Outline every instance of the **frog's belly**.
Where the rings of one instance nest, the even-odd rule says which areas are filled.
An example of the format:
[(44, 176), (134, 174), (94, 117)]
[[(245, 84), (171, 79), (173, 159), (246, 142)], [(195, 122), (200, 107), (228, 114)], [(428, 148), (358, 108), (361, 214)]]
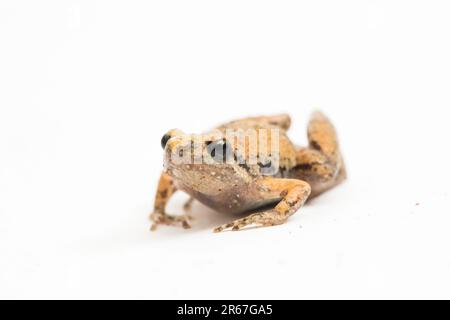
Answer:
[(207, 206), (217, 211), (225, 213), (233, 214), (237, 214), (258, 209), (278, 202), (282, 199), (279, 198), (269, 199), (263, 199), (259, 196), (252, 195), (251, 192), (243, 192), (239, 194), (235, 192), (224, 192), (213, 196), (191, 191), (189, 194), (197, 200)]

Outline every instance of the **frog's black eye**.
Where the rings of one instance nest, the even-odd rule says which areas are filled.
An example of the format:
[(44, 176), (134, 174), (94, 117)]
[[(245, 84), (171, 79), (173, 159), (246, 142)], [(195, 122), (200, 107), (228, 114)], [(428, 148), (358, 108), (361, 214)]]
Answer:
[(163, 149), (164, 149), (168, 141), (170, 140), (171, 136), (169, 134), (165, 134), (162, 138), (161, 141), (161, 145)]
[(272, 164), (272, 161), (269, 159), (266, 160), (262, 162), (258, 163), (261, 168), (271, 168)]
[(207, 150), (209, 154), (215, 161), (220, 162), (226, 162), (228, 154), (232, 152), (230, 148), (228, 148), (226, 141), (222, 140), (218, 140), (218, 141), (211, 142), (207, 142)]

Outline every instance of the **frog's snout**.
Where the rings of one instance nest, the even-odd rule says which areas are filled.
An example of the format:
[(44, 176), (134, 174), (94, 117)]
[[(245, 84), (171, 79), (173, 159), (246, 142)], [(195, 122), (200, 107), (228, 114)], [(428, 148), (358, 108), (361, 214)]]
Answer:
[(183, 140), (175, 137), (176, 138), (171, 138), (167, 141), (164, 149), (169, 153), (178, 153), (185, 148), (186, 148), (187, 144), (183, 143)]
[(166, 165), (175, 166), (186, 162), (190, 160), (190, 157), (186, 157), (187, 153), (185, 152), (191, 147), (192, 143), (189, 136), (185, 134), (181, 131), (176, 129), (174, 129), (164, 134), (161, 140), (161, 146), (163, 147), (165, 154), (165, 161)]

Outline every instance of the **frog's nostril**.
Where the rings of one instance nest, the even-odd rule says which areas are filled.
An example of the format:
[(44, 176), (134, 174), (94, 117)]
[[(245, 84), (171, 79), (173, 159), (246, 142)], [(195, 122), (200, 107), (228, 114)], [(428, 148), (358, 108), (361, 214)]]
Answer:
[(161, 141), (161, 145), (164, 150), (166, 146), (168, 141), (172, 138), (171, 137), (169, 134), (165, 134), (162, 138)]

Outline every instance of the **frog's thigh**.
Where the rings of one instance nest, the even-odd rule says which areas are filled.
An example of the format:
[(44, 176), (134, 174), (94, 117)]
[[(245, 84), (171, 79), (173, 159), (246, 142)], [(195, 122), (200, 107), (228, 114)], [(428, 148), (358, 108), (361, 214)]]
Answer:
[(323, 154), (316, 150), (305, 148), (297, 150), (296, 166), (290, 170), (289, 175), (292, 178), (303, 180), (307, 182), (311, 185), (312, 191), (310, 199), (337, 185), (346, 179), (346, 172), (344, 164), (341, 159), (334, 163), (329, 161)]
[(309, 184), (301, 180), (289, 179), (284, 179), (264, 178), (257, 182), (257, 187), (259, 191), (260, 195), (263, 199), (271, 199), (279, 197), (282, 199), (275, 207), (274, 209), (258, 213), (252, 214), (244, 218), (236, 220), (234, 222), (220, 226), (213, 231), (220, 232), (230, 228), (234, 231), (240, 230), (247, 226), (271, 226), (278, 225), (283, 223), (302, 206), (310, 194), (311, 190)]
[(335, 163), (337, 162), (340, 156), (339, 153), (339, 145), (336, 132), (333, 125), (327, 117), (320, 112), (315, 112), (312, 116), (308, 125), (308, 137), (309, 145), (310, 149), (318, 151), (324, 155), (330, 162)]
[(290, 177), (306, 181), (312, 186), (312, 193), (310, 198), (316, 196), (342, 182), (346, 177), (345, 167), (340, 153), (338, 140), (335, 129), (329, 120), (320, 111), (313, 114), (308, 127), (308, 132), (309, 148), (302, 148), (297, 151), (296, 162), (296, 166), (290, 170)]

